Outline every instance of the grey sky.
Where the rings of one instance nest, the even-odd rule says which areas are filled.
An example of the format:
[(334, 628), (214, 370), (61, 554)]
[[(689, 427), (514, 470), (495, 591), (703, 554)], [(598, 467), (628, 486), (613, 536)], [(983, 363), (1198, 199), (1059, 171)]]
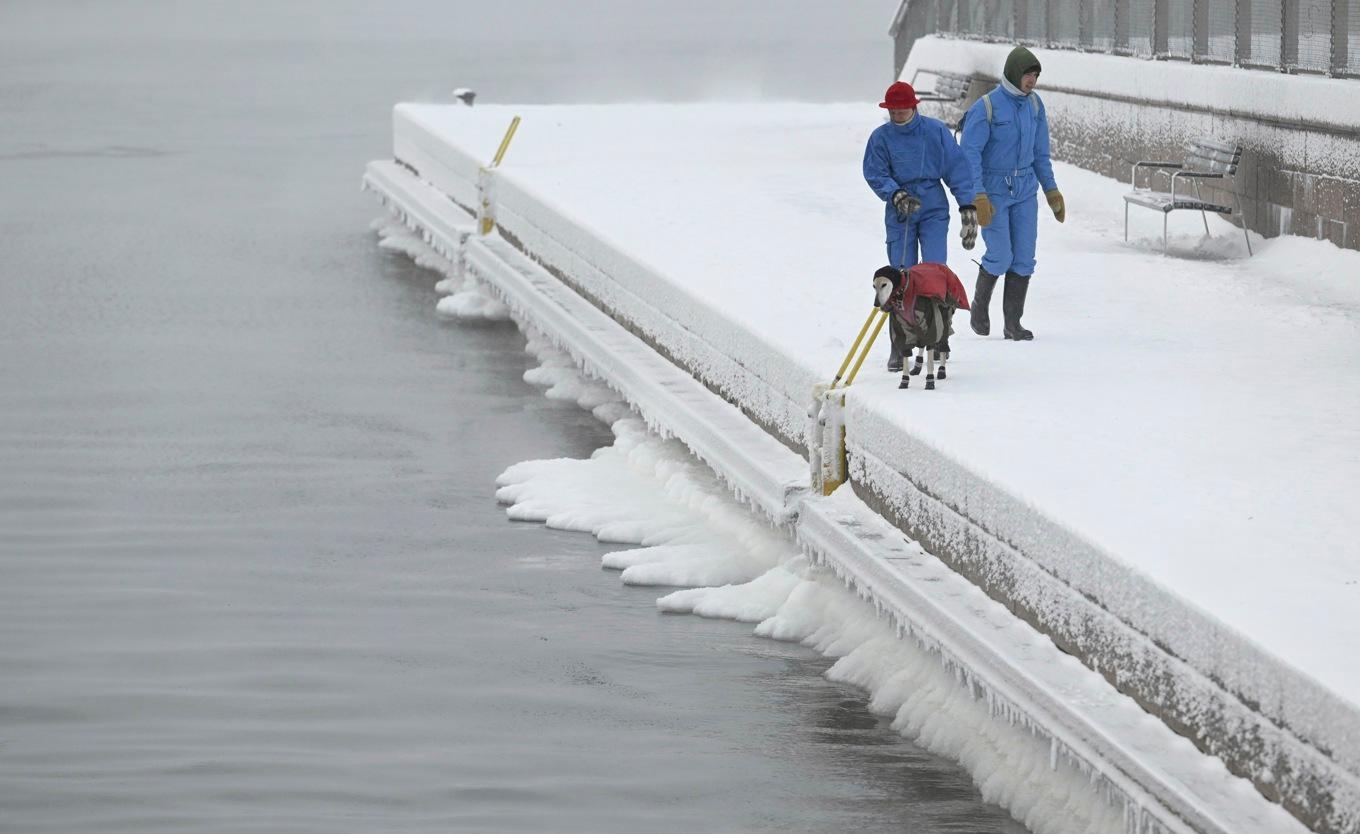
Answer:
[[(138, 80), (153, 66), (174, 66), (187, 77), (209, 86), (226, 76), (250, 77), (264, 49), (296, 56), (298, 71), (317, 73), (319, 83), (341, 74), (328, 68), (341, 64), (349, 71), (373, 62), (375, 74), (406, 76), (394, 96), (437, 100), (455, 86), (475, 86), (486, 101), (567, 102), (734, 100), (875, 100), (892, 79), (892, 45), (887, 31), (900, 0), (859, 0), (853, 4), (813, 0), (480, 0), (138, 0), (67, 0), (57, 15), (50, 0), (6, 0), (0, 3), (0, 37), (16, 71), (37, 82), (55, 65), (106, 53), (109, 72), (99, 81)], [(229, 64), (207, 64), (196, 43), (226, 44), (241, 56)], [(404, 68), (390, 66), (392, 51), (373, 47), (401, 43)]]

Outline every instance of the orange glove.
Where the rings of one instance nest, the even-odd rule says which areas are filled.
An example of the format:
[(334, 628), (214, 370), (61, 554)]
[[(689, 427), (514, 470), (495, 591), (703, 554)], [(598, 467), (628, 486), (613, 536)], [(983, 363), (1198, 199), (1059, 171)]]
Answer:
[(989, 225), (994, 215), (994, 208), (985, 192), (980, 192), (975, 196), (974, 205), (976, 209), (978, 224), (984, 228)]
[(1056, 188), (1045, 192), (1045, 196), (1049, 206), (1058, 222), (1063, 223), (1065, 220), (1065, 204), (1064, 199), (1060, 191)]

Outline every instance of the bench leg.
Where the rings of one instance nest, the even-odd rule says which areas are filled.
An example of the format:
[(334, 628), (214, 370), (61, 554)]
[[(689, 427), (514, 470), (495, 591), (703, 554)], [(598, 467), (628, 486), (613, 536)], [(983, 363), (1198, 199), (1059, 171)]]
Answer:
[(1164, 253), (1169, 252), (1168, 231), (1168, 224), (1169, 212), (1163, 211), (1164, 221)]
[[(1207, 221), (1207, 213), (1203, 210), (1201, 210), (1202, 219), (1204, 224), (1207, 239), (1211, 235)], [(1202, 202), (1203, 198), (1200, 189), (1198, 180), (1193, 180), (1196, 193), (1196, 198)]]
[(1240, 197), (1234, 191), (1234, 198), (1238, 216), (1241, 222), (1248, 251), (1249, 257), (1253, 255), (1248, 231), (1246, 223), (1245, 216), (1242, 212), (1240, 202)]
[(1129, 205), (1127, 201), (1125, 201), (1124, 235), (1125, 242), (1129, 241), (1128, 240), (1128, 225)]

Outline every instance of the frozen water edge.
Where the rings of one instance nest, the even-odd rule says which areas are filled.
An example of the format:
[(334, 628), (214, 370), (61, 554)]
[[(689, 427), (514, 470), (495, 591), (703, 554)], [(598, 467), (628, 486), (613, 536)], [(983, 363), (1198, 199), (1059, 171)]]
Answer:
[[(1102, 818), (1099, 802), (1079, 813), (1054, 806), (1035, 814), (1034, 796), (1110, 797), (1120, 809), (1118, 831), (1302, 831), (1302, 826), (1213, 759), (1203, 755), (1044, 638), (909, 541), (844, 490), (829, 500), (812, 499), (800, 484), (806, 480), (806, 464), (697, 383), (566, 288), (501, 239), (467, 239), (467, 221), (450, 222), (448, 200), (392, 165), (374, 164), (366, 181), (431, 247), (487, 283), (523, 324), (539, 328), (589, 373), (614, 385), (662, 437), (677, 437), (717, 471), (738, 497), (792, 533), (801, 548), (871, 602), (869, 619), (886, 630), (872, 634), (841, 632), (840, 616), (821, 624), (805, 612), (836, 605), (811, 599), (779, 618), (779, 608), (760, 620), (770, 635), (801, 640), (841, 659), (831, 673), (873, 691), (877, 709), (898, 714), (901, 724), (923, 742), (964, 762), (993, 798), (1040, 831), (1094, 829), (1039, 827)], [(664, 605), (749, 620), (770, 611), (760, 601), (787, 568), (780, 564), (750, 583), (672, 595)], [(976, 718), (962, 715), (968, 706), (985, 710), (988, 722), (1017, 732), (996, 745), (1001, 749), (1042, 749), (1045, 767), (997, 766), (998, 760), (963, 743), (978, 730), (951, 737), (949, 727), (978, 727)], [(908, 710), (907, 691), (934, 691), (911, 671), (932, 668), (959, 689)], [(627, 523), (591, 531), (627, 541)], [(1037, 781), (1051, 790), (1022, 791), (1019, 786)], [(1073, 772), (1089, 790), (1072, 793)], [(721, 431), (703, 422), (709, 416), (722, 422)], [(1011, 780), (1009, 792), (995, 785)]]

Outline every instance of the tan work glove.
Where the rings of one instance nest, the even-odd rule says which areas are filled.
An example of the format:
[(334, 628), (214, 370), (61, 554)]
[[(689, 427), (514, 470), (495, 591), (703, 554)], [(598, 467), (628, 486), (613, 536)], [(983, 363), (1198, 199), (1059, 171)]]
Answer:
[(1063, 223), (1065, 220), (1065, 204), (1064, 199), (1060, 191), (1056, 188), (1045, 192), (1045, 196), (1049, 206), (1058, 222)]
[(994, 208), (985, 192), (980, 192), (975, 196), (974, 205), (976, 209), (978, 224), (984, 228), (989, 225), (994, 215)]

